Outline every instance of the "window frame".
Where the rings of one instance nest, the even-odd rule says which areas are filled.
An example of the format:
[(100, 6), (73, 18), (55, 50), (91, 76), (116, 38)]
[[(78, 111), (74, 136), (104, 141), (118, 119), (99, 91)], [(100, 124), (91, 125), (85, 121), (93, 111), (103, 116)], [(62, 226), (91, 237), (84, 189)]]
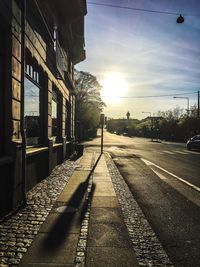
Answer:
[(70, 99), (67, 99), (66, 102), (66, 112), (65, 129), (67, 140), (67, 141), (71, 141), (71, 106)]
[[(53, 114), (53, 101), (56, 102), (57, 106), (56, 110), (57, 114), (57, 130), (56, 135), (53, 135), (53, 115), (52, 118), (52, 134), (53, 142), (55, 143), (59, 143), (63, 140), (61, 140), (62, 133), (61, 135), (62, 124), (61, 126), (62, 120), (62, 105), (61, 98), (62, 100), (62, 95), (58, 88), (54, 85), (53, 84), (52, 93), (52, 116)], [(56, 94), (56, 99), (55, 97)]]
[[(39, 147), (43, 145), (44, 143), (44, 131), (43, 127), (44, 121), (44, 110), (43, 106), (44, 101), (43, 82), (44, 75), (37, 63), (33, 58), (28, 55), (26, 55), (26, 62), (25, 75), (25, 79), (27, 79), (39, 89), (39, 130), (38, 143), (36, 144), (28, 144), (27, 140), (28, 138), (26, 133), (26, 146), (27, 148), (34, 147)], [(25, 104), (25, 94), (24, 96), (24, 106)], [(25, 117), (25, 111), (24, 113), (24, 119)]]
[(71, 132), (71, 138), (72, 140), (75, 139), (75, 95), (73, 94), (71, 94), (70, 97), (71, 113), (71, 120), (70, 124)]

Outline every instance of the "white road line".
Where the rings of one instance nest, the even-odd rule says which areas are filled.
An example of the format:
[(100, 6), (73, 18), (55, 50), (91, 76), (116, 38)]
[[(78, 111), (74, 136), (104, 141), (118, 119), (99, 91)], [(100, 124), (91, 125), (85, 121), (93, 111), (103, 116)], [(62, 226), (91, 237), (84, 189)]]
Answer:
[(187, 185), (183, 183), (178, 181), (177, 179), (173, 179), (170, 175), (171, 179), (168, 179), (170, 178), (160, 173), (160, 171), (156, 171), (155, 169), (151, 168), (152, 170), (158, 177), (169, 185), (176, 189), (176, 190), (184, 196), (189, 200), (195, 204), (200, 207), (200, 197), (199, 192), (195, 190)]
[(147, 160), (143, 159), (142, 159), (145, 164), (149, 166), (151, 166), (151, 165), (156, 167), (166, 173), (170, 175), (178, 180), (183, 183), (187, 185), (197, 191), (200, 192), (200, 188), (183, 179), (172, 173), (157, 165)]
[(184, 152), (175, 150), (174, 152), (185, 155), (189, 154), (187, 153), (189, 152)]
[(176, 153), (169, 151), (167, 151), (163, 150), (162, 152), (173, 155)]

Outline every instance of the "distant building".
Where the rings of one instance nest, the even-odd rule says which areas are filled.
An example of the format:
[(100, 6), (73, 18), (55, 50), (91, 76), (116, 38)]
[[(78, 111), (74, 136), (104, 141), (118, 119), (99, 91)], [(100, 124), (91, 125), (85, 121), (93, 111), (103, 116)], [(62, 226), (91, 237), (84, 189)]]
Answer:
[(129, 111), (126, 113), (127, 119), (128, 121), (130, 117), (130, 112)]
[(25, 200), (25, 193), (37, 183), (48, 176), (56, 165), (61, 163), (73, 153), (75, 138), (75, 105), (74, 82), (74, 65), (85, 59), (84, 40), (84, 17), (86, 13), (86, 0), (51, 0), (47, 1), (31, 0), (0, 0), (0, 7), (0, 204), (0, 219), (16, 208)]

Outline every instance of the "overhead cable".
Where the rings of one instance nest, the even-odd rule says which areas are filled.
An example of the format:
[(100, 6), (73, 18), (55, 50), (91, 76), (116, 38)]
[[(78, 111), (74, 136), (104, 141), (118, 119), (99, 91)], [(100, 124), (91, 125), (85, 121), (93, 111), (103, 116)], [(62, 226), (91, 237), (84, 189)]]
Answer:
[(125, 99), (128, 98), (126, 99), (131, 98), (149, 98), (164, 97), (171, 97), (181, 95), (186, 95), (199, 93), (196, 90), (195, 92), (185, 93), (168, 94), (164, 95), (155, 95), (139, 96), (109, 96), (103, 95), (100, 97), (113, 98), (123, 98)]
[[(88, 2), (89, 5), (93, 5), (102, 6), (113, 8), (124, 9), (138, 11), (144, 12), (155, 13), (169, 15), (176, 15), (176, 16), (180, 15), (180, 11), (179, 13), (177, 12), (170, 12), (159, 10), (144, 9), (142, 8), (131, 7), (118, 5), (106, 4), (94, 2)], [(200, 14), (184, 14), (184, 16), (200, 16)]]

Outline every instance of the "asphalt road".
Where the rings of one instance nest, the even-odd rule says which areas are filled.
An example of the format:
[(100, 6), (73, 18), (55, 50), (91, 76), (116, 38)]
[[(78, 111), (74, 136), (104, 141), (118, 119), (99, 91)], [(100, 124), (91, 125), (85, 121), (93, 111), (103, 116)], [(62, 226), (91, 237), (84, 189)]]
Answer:
[[(180, 177), (196, 186), (200, 187), (200, 151), (187, 151), (185, 144), (180, 143), (164, 142), (153, 142), (149, 139), (143, 138), (137, 138), (135, 137), (131, 138), (108, 133), (109, 132), (104, 132), (104, 150), (113, 151), (120, 147), (122, 151), (126, 150), (127, 153), (132, 154), (138, 155), (140, 158), (145, 159), (155, 164), (171, 173)], [(93, 144), (100, 144), (100, 138), (94, 141)]]
[[(131, 191), (158, 237), (174, 265), (179, 267), (200, 266), (200, 171), (200, 152), (196, 151), (187, 151), (184, 144), (164, 142), (161, 143), (142, 138), (132, 138), (111, 134), (104, 131), (104, 149), (110, 152), (114, 160)], [(96, 145), (100, 145), (100, 137), (89, 144)]]

